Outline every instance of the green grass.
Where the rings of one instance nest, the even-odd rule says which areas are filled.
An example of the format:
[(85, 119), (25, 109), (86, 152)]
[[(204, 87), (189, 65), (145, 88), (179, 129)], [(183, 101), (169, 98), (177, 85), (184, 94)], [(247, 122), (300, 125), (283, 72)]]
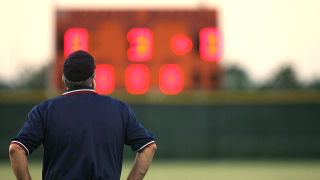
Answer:
[[(152, 165), (145, 179), (148, 180), (213, 180), (215, 179), (220, 180), (313, 180), (320, 179), (320, 161), (155, 161)], [(15, 178), (8, 162), (0, 162), (0, 180), (14, 180)], [(41, 162), (32, 162), (29, 166), (33, 179), (34, 180), (41, 180)], [(132, 164), (126, 161), (123, 166), (122, 179), (125, 179), (129, 171)]]

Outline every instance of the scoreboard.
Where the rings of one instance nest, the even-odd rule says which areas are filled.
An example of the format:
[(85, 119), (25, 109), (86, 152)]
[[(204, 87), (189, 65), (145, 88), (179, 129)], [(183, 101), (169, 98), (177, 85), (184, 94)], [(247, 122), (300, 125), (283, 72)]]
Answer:
[(56, 35), (57, 39), (56, 43), (56, 59), (53, 68), (53, 78), (52, 82), (57, 89), (62, 89), (61, 77), (64, 60), (72, 52), (78, 50), (83, 50), (87, 51), (93, 55), (97, 66), (95, 71), (96, 77), (96, 91), (100, 94), (109, 94), (119, 90), (125, 90), (129, 93), (135, 95), (144, 94), (150, 91), (160, 91), (164, 94), (173, 95), (178, 94), (185, 90), (203, 90), (218, 89), (221, 85), (221, 70), (219, 61), (221, 61), (223, 50), (222, 34), (218, 27), (217, 14), (216, 10), (149, 10), (126, 10), (117, 11), (113, 10), (105, 11), (91, 10), (93, 11), (82, 11), (64, 10), (57, 12), (56, 22), (57, 26)]

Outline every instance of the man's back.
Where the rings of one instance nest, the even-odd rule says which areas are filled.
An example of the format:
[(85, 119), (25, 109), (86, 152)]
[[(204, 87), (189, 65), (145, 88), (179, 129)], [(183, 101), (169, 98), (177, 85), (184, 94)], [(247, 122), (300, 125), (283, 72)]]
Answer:
[[(79, 179), (104, 179), (109, 178), (114, 179), (118, 179), (121, 171), (123, 147), (124, 141), (124, 123), (121, 112), (124, 105), (118, 101), (109, 97), (86, 93), (79, 93), (81, 94), (67, 95), (56, 99), (48, 106), (47, 135), (44, 140), (45, 152), (44, 160), (48, 162), (44, 164), (44, 179), (50, 179), (60, 174), (72, 174)], [(55, 167), (50, 167), (50, 162), (54, 162)], [(60, 176), (54, 179), (61, 179)], [(47, 171), (49, 167), (51, 171)]]
[(43, 144), (44, 148), (43, 167), (42, 177), (46, 180), (96, 180), (100, 179), (109, 180), (120, 180), (124, 144), (131, 146), (131, 149), (138, 152), (131, 170), (128, 176), (128, 180), (135, 179), (142, 180), (149, 168), (157, 147), (154, 141), (154, 136), (147, 131), (136, 119), (134, 114), (127, 104), (113, 98), (106, 96), (102, 96), (95, 93), (95, 66), (94, 58), (87, 52), (80, 50), (72, 53), (68, 56), (64, 64), (62, 79), (67, 91), (62, 96), (48, 100), (34, 107), (29, 113), (26, 122), (16, 137), (10, 140), (9, 155), (13, 171), (18, 179), (32, 180), (28, 167), (28, 161), (27, 156), (33, 152), (37, 147)]
[[(108, 96), (102, 96), (95, 93), (91, 90), (76, 89), (66, 92), (63, 96), (52, 99), (38, 105), (30, 112), (25, 126), (15, 139), (12, 139), (23, 143), (31, 153), (42, 141), (44, 146), (43, 173), (43, 179), (119, 179), (121, 173), (123, 150), (123, 144), (129, 144), (135, 151), (149, 143), (153, 143), (154, 137), (143, 128), (136, 120), (134, 115), (128, 106), (124, 103)], [(34, 133), (34, 138), (26, 138), (24, 134), (30, 134), (30, 132)]]

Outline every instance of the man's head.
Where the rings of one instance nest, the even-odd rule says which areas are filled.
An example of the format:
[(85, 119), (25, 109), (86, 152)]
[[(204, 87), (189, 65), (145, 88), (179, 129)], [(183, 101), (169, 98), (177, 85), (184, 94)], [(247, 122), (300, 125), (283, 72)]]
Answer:
[(94, 71), (96, 67), (94, 62), (94, 58), (88, 53), (84, 51), (79, 50), (74, 52), (67, 57), (64, 64), (63, 70), (63, 74), (62, 78), (63, 82), (67, 89), (73, 88), (77, 86), (82, 86), (93, 87), (93, 89), (95, 84), (94, 81)]

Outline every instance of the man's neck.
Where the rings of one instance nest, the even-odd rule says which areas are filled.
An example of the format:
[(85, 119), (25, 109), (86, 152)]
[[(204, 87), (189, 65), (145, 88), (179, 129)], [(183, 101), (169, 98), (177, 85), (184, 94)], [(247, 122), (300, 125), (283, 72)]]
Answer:
[(68, 88), (67, 91), (69, 91), (81, 89), (95, 89), (93, 87), (87, 86), (75, 86), (71, 88)]

